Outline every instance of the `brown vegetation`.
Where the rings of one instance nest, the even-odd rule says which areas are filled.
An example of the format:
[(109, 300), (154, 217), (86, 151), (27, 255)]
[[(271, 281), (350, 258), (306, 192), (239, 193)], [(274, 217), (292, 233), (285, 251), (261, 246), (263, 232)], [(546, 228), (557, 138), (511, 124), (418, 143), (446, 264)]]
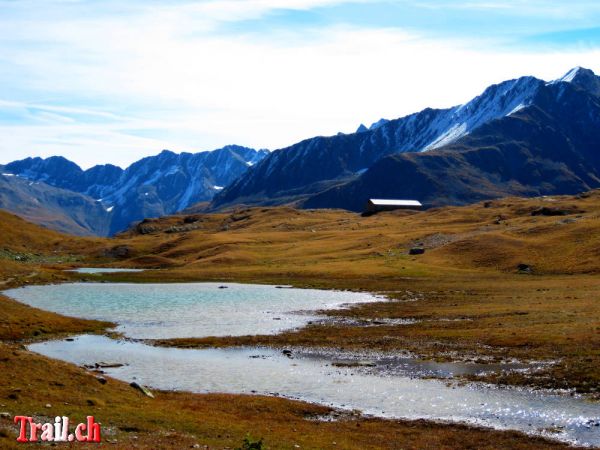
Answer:
[[(385, 294), (390, 300), (329, 313), (332, 317), (346, 315), (362, 321), (406, 317), (417, 321), (410, 325), (342, 326), (333, 321), (274, 336), (172, 340), (161, 344), (187, 347), (250, 344), (325, 346), (355, 349), (409, 350), (430, 358), (559, 360), (559, 364), (534, 375), (507, 376), (490, 381), (570, 388), (597, 394), (600, 383), (600, 309), (598, 298), (600, 263), (600, 191), (577, 196), (535, 199), (506, 199), (460, 208), (445, 208), (421, 212), (391, 212), (365, 218), (343, 211), (300, 211), (289, 208), (256, 208), (225, 214), (176, 216), (149, 221), (111, 240), (72, 238), (31, 225), (11, 215), (0, 213), (0, 280), (5, 287), (67, 280), (189, 281), (210, 280), (259, 282), (369, 291)], [(85, 370), (30, 354), (13, 342), (63, 334), (99, 331), (108, 324), (67, 318), (26, 307), (0, 296), (0, 405), (13, 414), (26, 412), (44, 414), (44, 403), (53, 403), (52, 414), (65, 412), (79, 418), (92, 409), (110, 426), (113, 448), (187, 446), (197, 442), (216, 447), (238, 446), (246, 433), (263, 438), (269, 448), (333, 448), (388, 448), (548, 448), (549, 443), (515, 434), (420, 422), (387, 421), (350, 417), (329, 424), (306, 419), (328, 411), (324, 408), (276, 398), (159, 393), (157, 400), (146, 399), (126, 385), (112, 380), (104, 386)], [(56, 270), (77, 265), (100, 264), (164, 269), (133, 274), (75, 275)], [(12, 443), (14, 427), (0, 418), (0, 447)], [(423, 255), (408, 255), (413, 247), (426, 249)]]

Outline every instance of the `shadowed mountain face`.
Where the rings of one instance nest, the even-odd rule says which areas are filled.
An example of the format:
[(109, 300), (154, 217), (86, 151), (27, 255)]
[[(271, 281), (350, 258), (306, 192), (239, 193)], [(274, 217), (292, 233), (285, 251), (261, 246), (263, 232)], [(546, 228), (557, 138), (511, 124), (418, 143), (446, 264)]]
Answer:
[(337, 207), (358, 211), (362, 210), (368, 198), (376, 197), (401, 198), (415, 198), (430, 206), (471, 203), (480, 200), (511, 195), (530, 196), (561, 194), (572, 194), (600, 186), (600, 98), (571, 83), (559, 82), (544, 86), (539, 90), (531, 105), (503, 118), (489, 122), (456, 142), (441, 149), (420, 153), (406, 153), (385, 157), (356, 179), (313, 196), (304, 203), (304, 207)]
[(107, 235), (110, 227), (110, 215), (102, 205), (87, 196), (71, 191), (54, 187), (42, 182), (36, 182), (12, 175), (2, 174), (0, 178), (0, 208), (17, 213), (21, 217), (50, 229), (80, 236), (95, 235)]
[[(537, 180), (507, 179), (507, 173), (494, 174), (494, 168), (489, 166), (489, 178), (480, 174), (481, 167), (493, 161), (491, 154), (452, 155), (445, 153), (438, 157), (438, 149), (447, 149), (453, 152), (497, 147), (505, 159), (512, 161), (524, 157), (518, 150), (525, 151), (535, 138), (537, 146), (534, 155), (527, 157), (526, 170), (550, 177), (547, 167), (536, 167), (547, 159), (545, 153), (552, 150), (541, 141), (543, 136), (555, 136), (556, 121), (564, 121), (558, 134), (567, 139), (581, 121), (591, 124), (597, 117), (593, 100), (600, 92), (600, 79), (587, 69), (575, 68), (561, 79), (548, 83), (529, 76), (491, 86), (481, 95), (464, 105), (442, 110), (427, 109), (417, 114), (386, 122), (353, 134), (309, 139), (291, 147), (273, 152), (259, 164), (214, 198), (212, 208), (220, 208), (234, 204), (274, 204), (293, 203), (307, 207), (343, 207), (359, 211), (368, 196), (415, 198), (434, 204), (467, 203), (508, 193), (528, 195), (565, 188), (566, 184), (550, 179)], [(580, 91), (582, 98), (579, 113), (580, 119), (569, 112), (559, 113), (554, 110), (564, 103), (563, 95)], [(531, 127), (514, 136), (516, 130), (505, 124), (496, 124), (504, 119), (521, 117), (530, 113)], [(571, 189), (583, 189), (594, 180), (583, 177), (579, 183), (569, 174)], [(553, 164), (562, 164), (561, 154), (549, 157)], [(577, 147), (570, 150), (577, 153), (585, 149)], [(578, 137), (573, 145), (584, 145)], [(542, 133), (537, 138), (535, 132), (540, 129)], [(531, 108), (539, 110), (538, 114), (531, 112)], [(586, 159), (582, 164), (594, 163)], [(478, 184), (467, 188), (472, 183)]]
[[(110, 164), (96, 166), (84, 171), (74, 163), (62, 157), (40, 158), (28, 158), (5, 165), (2, 171), (18, 178), (65, 190), (95, 204), (108, 218), (106, 227), (84, 226), (91, 234), (113, 234), (126, 228), (133, 222), (148, 217), (155, 217), (176, 212), (196, 203), (209, 200), (219, 191), (268, 154), (266, 150), (258, 151), (240, 146), (229, 146), (210, 152), (176, 154), (166, 150), (156, 156), (148, 157), (136, 162), (124, 170)], [(23, 214), (19, 201), (8, 201), (8, 197), (0, 206), (17, 214)], [(29, 194), (33, 202), (39, 199), (39, 189)], [(63, 213), (68, 216), (74, 213), (66, 204)], [(70, 231), (62, 227), (60, 231)], [(36, 221), (28, 215), (28, 219)]]

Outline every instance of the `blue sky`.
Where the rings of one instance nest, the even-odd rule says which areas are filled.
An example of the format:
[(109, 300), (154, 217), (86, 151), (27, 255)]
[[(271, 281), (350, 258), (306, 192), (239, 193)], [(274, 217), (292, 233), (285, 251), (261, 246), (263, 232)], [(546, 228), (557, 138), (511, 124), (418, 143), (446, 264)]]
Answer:
[(534, 75), (548, 80), (557, 78), (578, 64), (600, 72), (600, 2), (576, 0), (565, 2), (533, 0), (494, 1), (260, 0), (161, 1), (154, 0), (0, 0), (0, 164), (28, 156), (64, 155), (85, 167), (108, 161), (122, 166), (166, 148), (176, 151), (205, 151), (232, 143), (273, 150), (314, 135), (354, 131), (361, 122), (369, 124), (383, 117), (396, 118), (427, 107), (445, 107), (465, 102), (493, 83), (523, 75)]

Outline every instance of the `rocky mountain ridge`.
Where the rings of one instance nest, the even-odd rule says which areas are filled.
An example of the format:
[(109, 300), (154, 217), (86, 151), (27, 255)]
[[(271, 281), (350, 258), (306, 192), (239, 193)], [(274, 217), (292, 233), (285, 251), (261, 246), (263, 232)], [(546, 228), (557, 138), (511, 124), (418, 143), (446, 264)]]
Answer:
[[(232, 145), (217, 150), (197, 153), (176, 153), (166, 150), (157, 155), (144, 158), (124, 169), (110, 164), (98, 165), (83, 171), (78, 165), (60, 156), (45, 158), (29, 158), (9, 163), (3, 167), (3, 173), (33, 182), (75, 193), (102, 208), (108, 217), (109, 228), (88, 227), (91, 234), (111, 235), (126, 228), (133, 222), (148, 217), (156, 217), (176, 212), (196, 203), (211, 200), (214, 195), (267, 155), (268, 150), (258, 150)], [(4, 200), (0, 206), (17, 214), (21, 212), (18, 202)], [(34, 193), (30, 191), (31, 199), (36, 199)], [(63, 212), (68, 216), (73, 215), (68, 211)]]
[[(429, 154), (440, 149), (456, 151), (466, 145), (472, 150), (478, 143), (469, 136), (480, 136), (480, 129), (487, 130), (486, 147), (515, 139), (505, 133), (495, 136), (488, 126), (533, 108), (542, 109), (559, 105), (565, 92), (580, 92), (591, 99), (597, 98), (600, 88), (600, 78), (588, 69), (575, 68), (560, 79), (548, 82), (527, 76), (490, 86), (483, 93), (466, 104), (446, 109), (429, 109), (395, 120), (379, 122), (370, 128), (362, 127), (358, 133), (308, 139), (285, 149), (274, 151), (255, 167), (213, 198), (212, 209), (219, 209), (237, 204), (263, 204), (267, 205), (290, 204), (306, 207), (347, 207), (354, 210), (360, 210), (369, 196), (412, 198), (428, 201), (433, 205), (469, 203), (484, 198), (514, 194), (532, 195), (558, 191), (552, 180), (539, 180), (527, 189), (491, 188), (480, 190), (472, 196), (455, 192), (464, 181), (456, 184), (446, 183), (440, 185), (437, 181), (441, 175), (445, 176), (443, 165), (434, 171), (424, 161), (433, 161)], [(396, 160), (403, 154), (407, 154), (406, 161), (415, 161), (422, 169), (416, 179), (416, 172), (394, 172), (390, 163), (386, 183), (372, 178), (372, 169), (380, 170), (382, 162)], [(596, 113), (593, 101), (589, 101), (590, 110), (578, 110), (581, 118), (572, 114), (560, 116), (567, 124), (575, 125), (579, 119), (588, 119), (588, 125), (595, 123)], [(455, 178), (465, 177), (468, 171), (476, 170), (469, 164), (461, 164), (461, 168), (453, 166), (448, 169), (457, 173)], [(552, 112), (546, 124), (543, 117), (535, 116), (539, 127), (552, 129)], [(539, 147), (538, 156), (529, 163), (543, 160), (544, 147)], [(582, 190), (591, 187), (586, 181), (572, 185)], [(554, 165), (566, 163), (558, 157), (552, 160)], [(345, 194), (357, 197), (341, 199)], [(569, 131), (562, 138), (569, 139)], [(481, 153), (480, 157), (485, 158), (488, 153)], [(535, 163), (531, 168), (535, 174)]]

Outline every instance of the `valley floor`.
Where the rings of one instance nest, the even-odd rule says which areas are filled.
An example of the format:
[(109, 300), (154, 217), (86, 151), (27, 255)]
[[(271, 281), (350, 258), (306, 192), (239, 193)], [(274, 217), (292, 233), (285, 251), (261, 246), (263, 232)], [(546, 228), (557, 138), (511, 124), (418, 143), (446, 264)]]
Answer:
[[(148, 281), (245, 281), (367, 291), (384, 294), (389, 300), (328, 313), (332, 320), (280, 335), (168, 340), (154, 344), (182, 347), (228, 346), (233, 345), (312, 346), (362, 350), (409, 351), (430, 359), (493, 361), (511, 359), (555, 362), (541, 371), (486, 378), (488, 382), (568, 389), (596, 398), (600, 393), (600, 278), (600, 192), (575, 197), (532, 199), (508, 199), (462, 208), (447, 208), (418, 213), (388, 213), (366, 218), (340, 211), (298, 211), (287, 208), (260, 208), (206, 216), (173, 217), (148, 221), (112, 240), (69, 238), (4, 216), (0, 273), (5, 287), (72, 280)], [(22, 343), (78, 333), (103, 332), (109, 324), (68, 318), (27, 307), (0, 296), (0, 410), (12, 414), (47, 414), (46, 403), (52, 404), (51, 412), (81, 418), (91, 411), (109, 426), (105, 439), (117, 440), (110, 448), (186, 448), (197, 443), (212, 448), (238, 447), (247, 433), (264, 440), (267, 448), (392, 448), (549, 448), (561, 445), (515, 433), (433, 423), (377, 420), (348, 415), (332, 422), (315, 421), (313, 417), (330, 413), (326, 408), (277, 398), (158, 392), (157, 399), (148, 399), (123, 383), (111, 379), (103, 386), (86, 370), (35, 355), (23, 349)], [(66, 266), (99, 264), (161, 269), (132, 274), (80, 275), (61, 272)], [(10, 420), (0, 417), (0, 446), (9, 448), (14, 442), (16, 429)], [(410, 256), (409, 248), (425, 248), (424, 255)], [(388, 319), (414, 319), (412, 324), (395, 324)]]

